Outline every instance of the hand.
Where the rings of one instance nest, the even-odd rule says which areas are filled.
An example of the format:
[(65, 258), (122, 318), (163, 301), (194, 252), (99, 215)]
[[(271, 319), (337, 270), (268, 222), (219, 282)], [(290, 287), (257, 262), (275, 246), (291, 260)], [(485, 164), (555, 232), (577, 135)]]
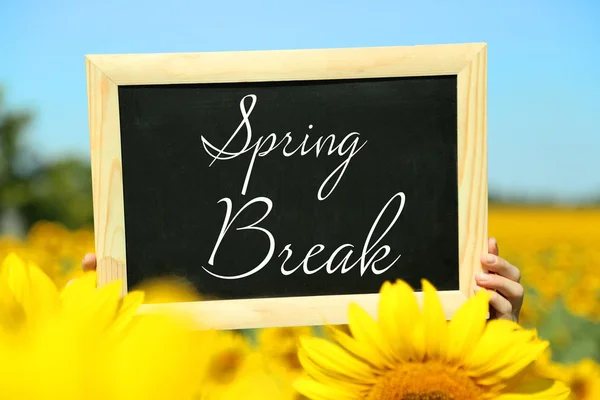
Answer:
[(491, 273), (484, 273), (478, 274), (475, 278), (476, 282), (479, 287), (475, 290), (487, 289), (490, 294), (490, 319), (504, 319), (513, 321), (518, 323), (524, 296), (524, 289), (520, 282), (521, 274), (519, 269), (498, 256), (499, 252), (497, 242), (493, 237), (488, 240), (488, 254), (483, 255), (481, 258), (482, 265)]
[(83, 259), (82, 262), (82, 267), (84, 272), (93, 271), (95, 271), (97, 265), (96, 258), (95, 254), (86, 254)]

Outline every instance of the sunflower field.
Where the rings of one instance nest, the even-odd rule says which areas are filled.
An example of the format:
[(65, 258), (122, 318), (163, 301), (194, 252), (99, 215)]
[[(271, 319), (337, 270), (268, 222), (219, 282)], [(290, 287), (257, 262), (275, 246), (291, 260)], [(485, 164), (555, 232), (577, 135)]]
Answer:
[[(185, 321), (150, 320), (129, 326), (136, 305), (169, 295), (170, 288), (150, 287), (144, 298), (133, 292), (119, 303), (117, 285), (95, 292), (93, 277), (81, 271), (82, 256), (95, 250), (92, 230), (69, 230), (57, 223), (37, 222), (24, 238), (0, 237), (0, 285), (6, 285), (0, 292), (0, 368), (4, 377), (0, 389), (6, 399), (51, 398), (54, 392), (62, 399), (261, 399), (293, 400), (308, 399), (399, 399), (403, 400), (460, 399), (561, 399), (600, 400), (600, 208), (582, 209), (490, 206), (488, 233), (498, 241), (500, 256), (519, 267), (526, 292), (520, 323), (525, 332), (500, 322), (484, 327), (480, 314), (488, 311), (484, 292), (474, 297), (449, 325), (441, 321), (434, 288), (424, 281), (425, 302), (422, 316), (410, 299), (412, 290), (401, 282), (382, 286), (379, 325), (358, 309), (349, 309), (350, 326), (274, 328), (242, 331), (201, 331), (186, 336), (175, 328)], [(61, 309), (60, 323), (47, 324), (40, 310)], [(543, 372), (571, 390), (566, 396), (557, 385), (534, 379)], [(527, 366), (535, 366), (530, 378), (523, 378)], [(28, 263), (38, 267), (35, 271), (24, 266)], [(443, 333), (430, 334), (434, 328)]]

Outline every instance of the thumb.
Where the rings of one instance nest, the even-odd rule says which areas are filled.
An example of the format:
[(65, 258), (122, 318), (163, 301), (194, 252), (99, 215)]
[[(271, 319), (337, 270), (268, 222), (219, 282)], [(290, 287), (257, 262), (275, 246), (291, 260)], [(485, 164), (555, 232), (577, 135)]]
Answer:
[(488, 241), (488, 252), (497, 256), (499, 255), (499, 250), (497, 242), (498, 241), (494, 238), (489, 238)]
[(95, 271), (97, 266), (97, 262), (95, 254), (87, 253), (84, 257), (82, 261), (82, 268), (84, 272), (93, 271)]

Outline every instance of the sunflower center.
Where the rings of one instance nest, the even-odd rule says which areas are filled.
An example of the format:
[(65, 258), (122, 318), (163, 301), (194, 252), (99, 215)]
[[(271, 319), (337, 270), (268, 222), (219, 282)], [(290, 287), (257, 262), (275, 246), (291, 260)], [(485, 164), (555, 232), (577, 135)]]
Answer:
[(369, 400), (477, 400), (482, 398), (483, 390), (478, 386), (463, 372), (450, 366), (435, 362), (411, 363), (402, 364), (396, 369), (380, 377), (371, 390), (367, 398)]
[(577, 399), (587, 399), (590, 391), (589, 386), (585, 381), (580, 379), (576, 379), (571, 385), (571, 390)]
[(302, 369), (302, 365), (300, 363), (298, 356), (297, 351), (289, 351), (285, 353), (284, 353), (282, 357), (283, 364), (285, 365), (288, 370), (293, 371), (299, 371)]
[(215, 356), (212, 361), (209, 370), (209, 376), (212, 381), (224, 384), (230, 383), (234, 378), (243, 360), (243, 355), (234, 349), (229, 349)]

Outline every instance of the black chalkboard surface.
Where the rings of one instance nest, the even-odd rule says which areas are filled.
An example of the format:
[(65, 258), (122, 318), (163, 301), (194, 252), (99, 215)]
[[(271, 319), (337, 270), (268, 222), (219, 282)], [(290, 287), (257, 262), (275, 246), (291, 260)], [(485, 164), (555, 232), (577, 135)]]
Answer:
[(448, 318), (473, 294), (473, 275), (481, 270), (480, 255), (487, 250), (487, 75), (485, 43), (449, 45), (273, 51), (161, 54), (91, 55), (86, 57), (96, 246), (99, 286), (120, 278), (125, 293), (151, 277), (176, 276), (191, 282), (203, 296), (204, 301), (145, 306), (144, 313), (165, 307), (193, 313), (204, 327), (226, 329), (347, 323), (347, 306), (354, 301), (376, 318), (378, 293), (384, 281), (405, 280), (421, 295), (421, 279), (427, 279), (436, 287)]
[[(421, 277), (428, 279), (440, 289), (458, 289), (458, 228), (456, 76), (381, 79), (270, 83), (128, 86), (119, 87), (128, 283), (134, 285), (149, 277), (175, 274), (190, 280), (202, 294), (224, 299), (339, 294), (377, 293), (383, 281), (401, 278), (419, 289)], [(230, 225), (221, 238), (222, 225)]]

